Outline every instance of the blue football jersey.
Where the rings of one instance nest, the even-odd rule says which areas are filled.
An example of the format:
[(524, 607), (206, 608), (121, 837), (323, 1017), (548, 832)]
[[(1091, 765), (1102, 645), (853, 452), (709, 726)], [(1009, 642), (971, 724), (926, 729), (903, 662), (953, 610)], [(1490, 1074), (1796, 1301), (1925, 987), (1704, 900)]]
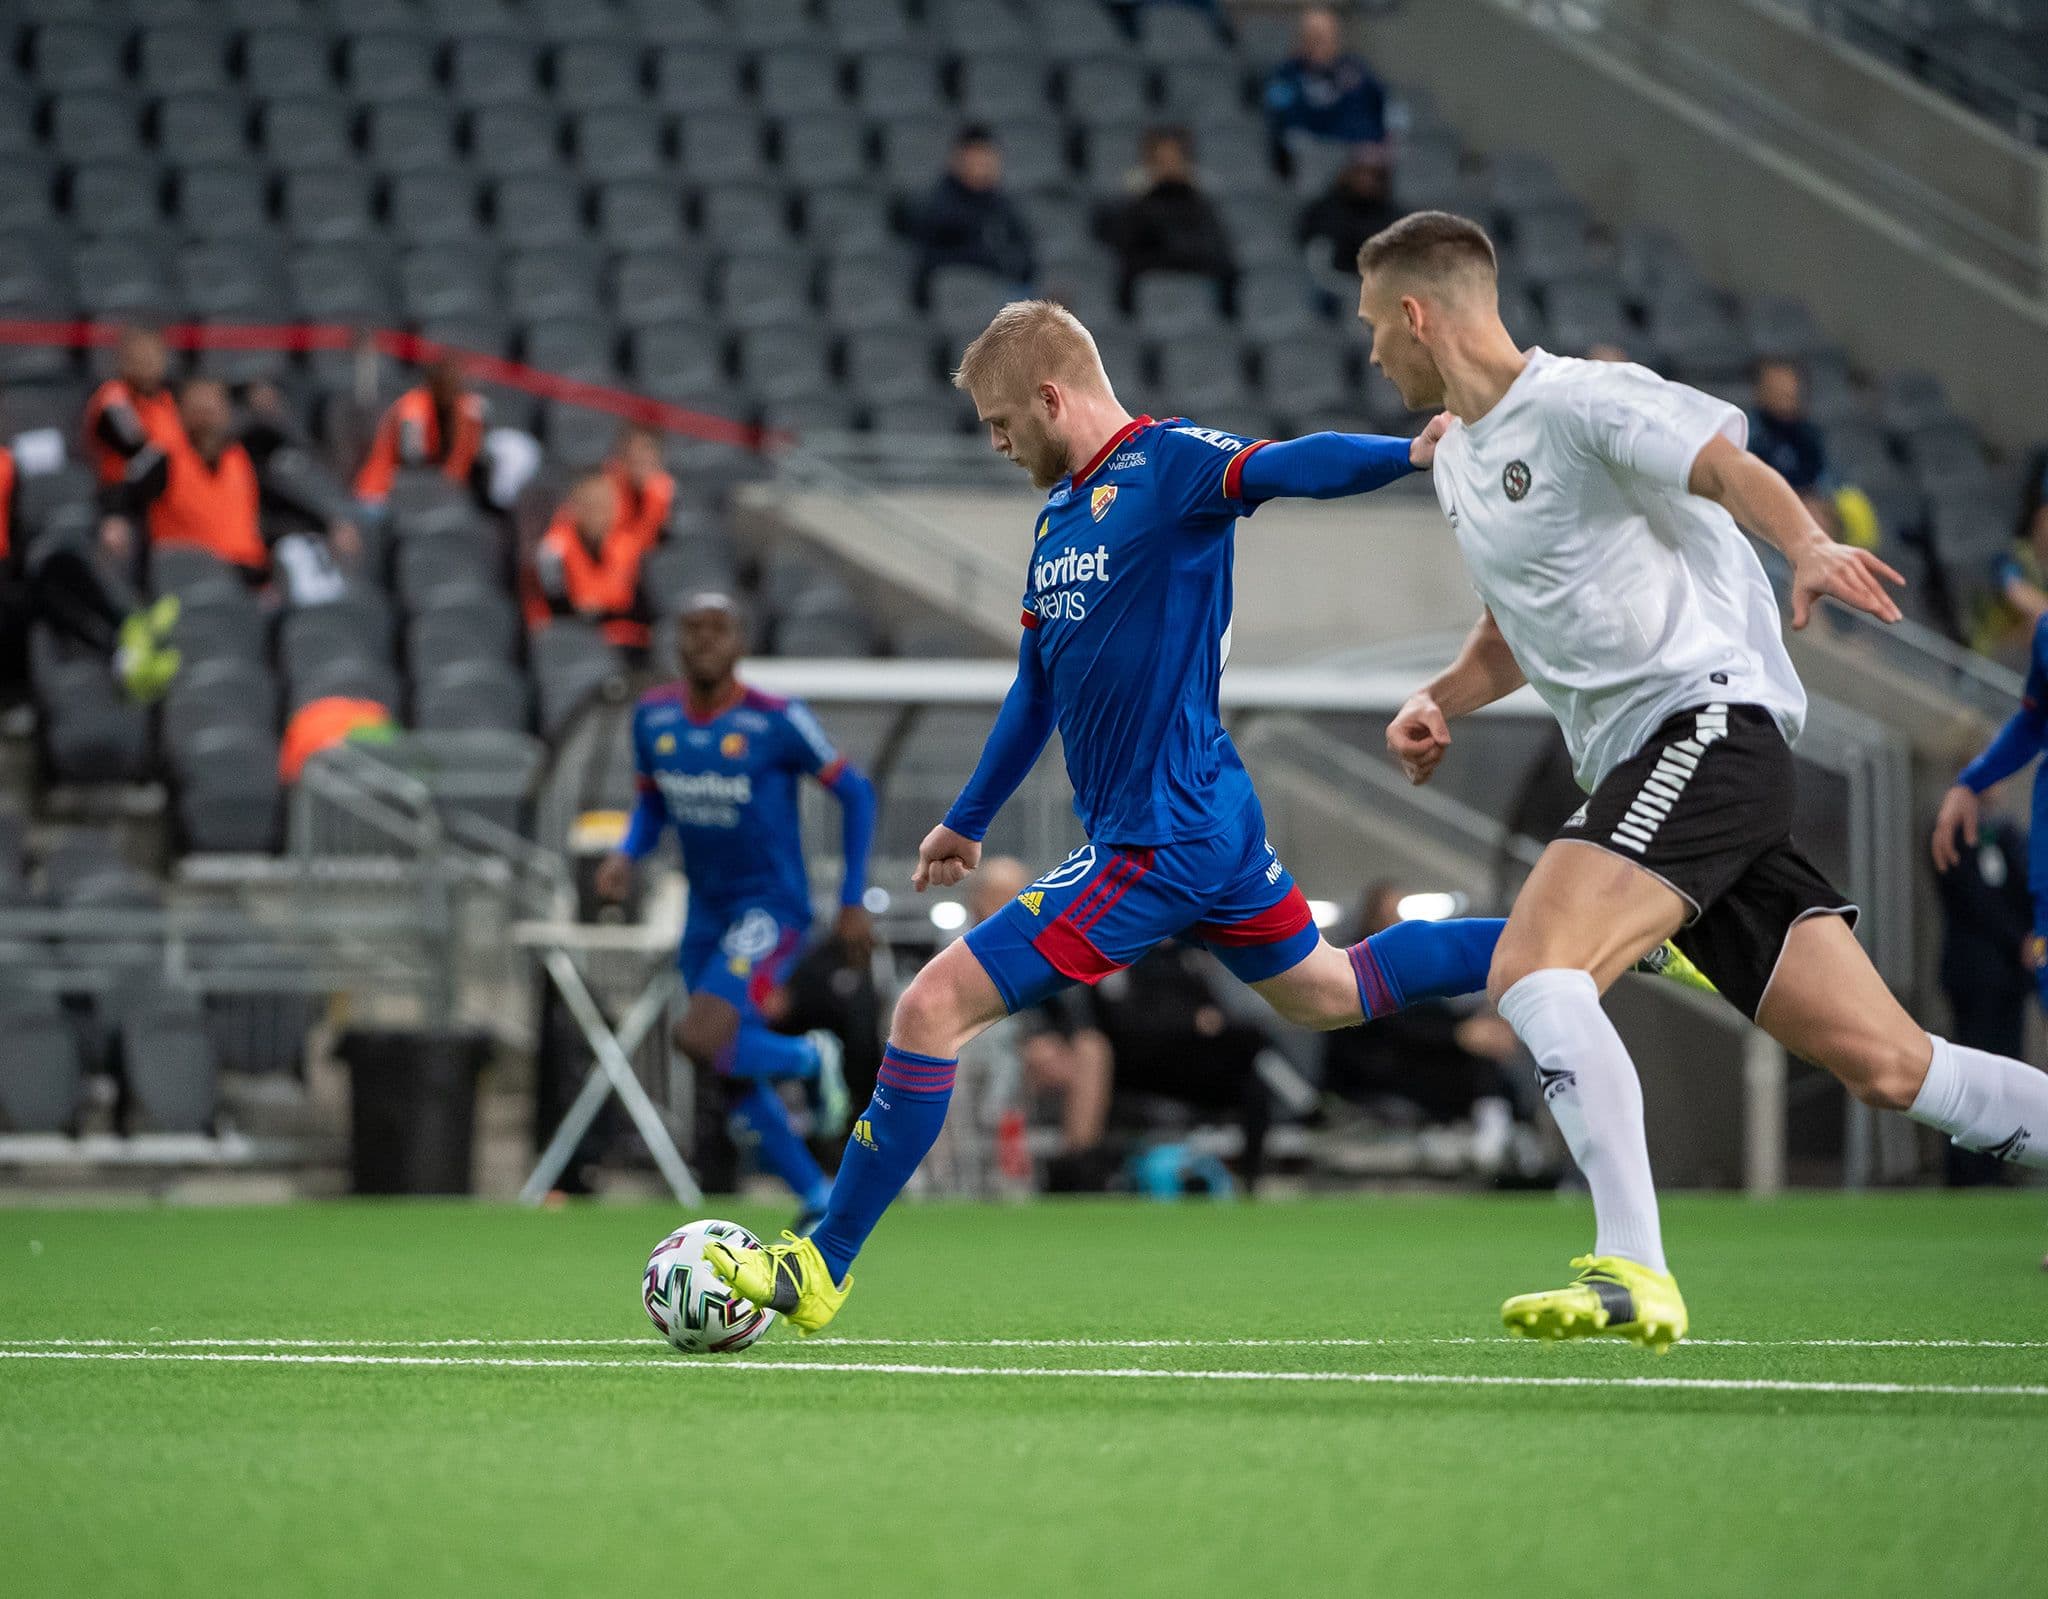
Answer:
[(691, 715), (683, 686), (671, 683), (647, 692), (634, 710), (632, 741), (641, 792), (656, 794), (677, 837), (691, 892), (691, 916), (725, 916), (744, 907), (765, 906), (786, 921), (807, 925), (812, 913), (800, 831), (799, 782), (810, 774), (829, 782), (844, 763), (806, 705), (746, 688), (718, 712), (702, 720)]
[(1114, 436), (1093, 461), (1052, 488), (1036, 530), (1023, 613), (1053, 698), (1078, 814), (1093, 840), (1114, 844), (1153, 845), (1209, 836), (1229, 824), (1252, 796), (1251, 783), (1220, 721), (1218, 694), (1232, 616), (1234, 525), (1256, 507), (1240, 498), (1241, 466), (1265, 441), (1142, 416)]

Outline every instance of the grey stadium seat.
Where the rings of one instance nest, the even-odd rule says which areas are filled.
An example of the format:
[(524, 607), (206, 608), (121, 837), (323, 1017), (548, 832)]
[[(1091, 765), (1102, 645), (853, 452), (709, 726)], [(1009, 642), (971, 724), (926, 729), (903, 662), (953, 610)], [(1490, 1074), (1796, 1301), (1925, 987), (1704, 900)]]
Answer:
[(586, 111), (571, 124), (571, 144), (579, 170), (588, 178), (599, 181), (658, 176), (668, 165), (664, 124), (659, 114), (636, 105), (599, 108)]
[(642, 586), (651, 607), (657, 615), (669, 614), (687, 596), (710, 589), (725, 590), (736, 583), (737, 556), (729, 541), (719, 534), (670, 538), (648, 555), (642, 569)]
[(560, 128), (556, 114), (545, 105), (500, 105), (480, 108), (467, 117), (465, 143), (470, 162), (479, 172), (500, 177), (551, 171), (562, 159)]
[(1155, 349), (1156, 389), (1168, 413), (1200, 417), (1244, 405), (1248, 392), (1241, 349), (1233, 338), (1214, 336), (1195, 339), (1166, 341)]
[(865, 130), (850, 112), (836, 108), (816, 107), (785, 117), (776, 134), (779, 163), (785, 174), (808, 190), (822, 186), (861, 183), (869, 174)]
[(355, 160), (350, 131), (350, 112), (345, 102), (333, 95), (310, 95), (302, 98), (273, 100), (260, 107), (255, 118), (259, 143), (272, 164), (287, 171), (301, 168), (342, 166)]
[(167, 749), (175, 762), (179, 752), (191, 749), (198, 734), (217, 726), (242, 726), (269, 735), (276, 731), (278, 687), (271, 673), (263, 665), (229, 656), (185, 665), (162, 704), (160, 729)]
[(511, 37), (471, 38), (458, 39), (450, 48), (448, 59), (448, 91), (458, 103), (468, 106), (530, 103), (538, 93), (535, 53), (523, 39)]
[(1133, 314), (1141, 329), (1154, 336), (1192, 333), (1211, 328), (1223, 320), (1218, 290), (1215, 280), (1195, 274), (1152, 272), (1138, 279), (1133, 288)]
[(695, 199), (695, 226), (711, 245), (726, 250), (775, 250), (783, 245), (789, 233), (790, 208), (787, 195), (779, 189), (760, 183), (739, 182), (709, 186), (699, 191)]
[(261, 321), (283, 321), (290, 315), (290, 299), (277, 276), (268, 250), (251, 249), (248, 237), (238, 237), (229, 241), (202, 242), (185, 246), (178, 252), (175, 276), (182, 302), (190, 315), (205, 319)]
[(418, 322), (483, 314), (495, 299), (492, 285), (494, 253), (476, 246), (431, 246), (408, 251), (400, 262), (400, 298), (409, 318)]
[(549, 454), (556, 461), (574, 468), (602, 461), (613, 446), (620, 425), (618, 418), (603, 412), (572, 404), (549, 404), (542, 419), (541, 439)]
[(162, 173), (152, 164), (140, 161), (92, 162), (77, 166), (68, 183), (69, 208), (74, 225), (86, 233), (98, 235), (150, 234), (162, 224)]
[(68, 162), (134, 159), (143, 155), (140, 104), (122, 92), (107, 90), (82, 90), (54, 96), (48, 109), (49, 143), (53, 153)]
[(622, 8), (628, 19), (628, 31), (655, 46), (685, 46), (704, 47), (723, 42), (730, 37), (725, 18), (712, 0), (622, 0)]
[(246, 593), (225, 585), (183, 591), (183, 604), (170, 641), (183, 652), (187, 661), (192, 663), (224, 656), (260, 664), (267, 656), (267, 627), (263, 615)]
[[(644, 91), (642, 57), (635, 48), (600, 35), (562, 45), (553, 54), (549, 73), (556, 103), (570, 111), (639, 104)], [(579, 4), (572, 7), (579, 15), (602, 16), (596, 7)]]
[(348, 656), (327, 659), (310, 665), (306, 672), (287, 681), (287, 714), (295, 712), (313, 700), (331, 696), (342, 696), (370, 700), (395, 710), (401, 703), (397, 676), (388, 665), (362, 656)]
[(384, 265), (361, 248), (332, 244), (315, 244), (294, 251), (288, 264), (288, 279), (296, 313), (309, 320), (381, 323), (393, 319), (395, 297)]
[(769, 181), (771, 176), (765, 157), (765, 126), (760, 120), (743, 114), (687, 113), (677, 120), (677, 137), (682, 166), (691, 181), (701, 184)]
[(914, 45), (906, 49), (884, 49), (863, 54), (853, 64), (853, 80), (858, 101), (864, 113), (872, 117), (885, 118), (902, 115), (921, 116), (929, 114), (941, 100), (940, 57)]
[[(1219, 56), (1166, 63), (1160, 73), (1163, 106), (1171, 115), (1199, 126), (1219, 126), (1245, 116), (1242, 69), (1233, 58)], [(1208, 141), (1211, 148), (1226, 148), (1212, 139)], [(1251, 151), (1249, 143), (1239, 147)]]
[(1034, 115), (1044, 111), (1047, 90), (1036, 75), (1003, 58), (990, 56), (966, 60), (960, 66), (958, 85), (960, 102), (967, 117), (979, 120)]
[(1151, 96), (1149, 71), (1126, 53), (1070, 59), (1061, 70), (1062, 100), (1071, 116), (1089, 121), (1141, 119), (1148, 115)]
[(149, 119), (154, 140), (161, 149), (176, 152), (183, 161), (239, 160), (247, 155), (248, 107), (233, 97), (211, 94), (178, 94), (159, 101)]
[(1622, 308), (1619, 294), (1614, 284), (1598, 279), (1581, 279), (1552, 284), (1543, 297), (1551, 332), (1561, 354), (1580, 355), (1597, 343), (1612, 343), (1627, 347), (1634, 336)]
[(186, 25), (169, 25), (143, 28), (134, 43), (137, 78), (154, 93), (221, 92), (227, 88), (226, 41), (219, 33)]
[(501, 280), (506, 311), (518, 320), (531, 321), (547, 318), (596, 315), (601, 303), (601, 259), (581, 245), (566, 244), (512, 252), (503, 262)]
[(1043, 111), (999, 119), (993, 130), (1004, 155), (1005, 183), (1017, 192), (1065, 190), (1074, 182), (1064, 128)]
[(699, 47), (672, 46), (658, 51), (653, 62), (654, 103), (671, 113), (734, 112), (746, 102), (742, 79), (744, 59), (740, 51), (726, 43)]
[(893, 240), (889, 193), (864, 177), (860, 183), (807, 188), (800, 193), (801, 230), (818, 248), (837, 254), (877, 249), (887, 246)]
[(193, 165), (178, 170), (172, 188), (176, 219), (187, 233), (198, 237), (248, 239), (269, 229), (269, 183), (263, 169), (252, 163)]
[(804, 322), (785, 325), (757, 327), (741, 334), (735, 343), (740, 381), (745, 389), (763, 401), (808, 397), (830, 389), (829, 346), (824, 329), (816, 323)]
[(736, 327), (763, 326), (810, 315), (812, 271), (810, 261), (782, 250), (731, 254), (722, 261), (714, 273), (717, 300), (725, 320)]
[(900, 250), (882, 249), (836, 255), (825, 263), (820, 278), (823, 313), (838, 327), (848, 330), (913, 326), (922, 321), (912, 301), (913, 271), (909, 258)]
[[(432, 97), (440, 91), (435, 77), (432, 46), (423, 36), (400, 33), (361, 33), (348, 38), (343, 46), (343, 65), (348, 85), (356, 98), (365, 102)], [(259, 92), (276, 93), (269, 85), (259, 85)]]
[(846, 341), (843, 360), (847, 390), (866, 403), (882, 403), (927, 397), (938, 384), (933, 341), (924, 333), (908, 329), (887, 329), (851, 332)]
[(373, 194), (369, 175), (360, 168), (338, 165), (331, 167), (316, 167), (286, 173), (280, 187), (280, 213), (284, 230), (295, 239), (309, 243), (343, 244), (368, 238), (381, 231), (373, 213)]
[(1139, 14), (1139, 45), (1144, 54), (1153, 59), (1164, 61), (1178, 61), (1210, 59), (1227, 53), (1228, 47), (1217, 32), (1217, 25), (1209, 16), (1197, 11), (1176, 7), (1154, 7)]
[(670, 251), (624, 253), (613, 260), (609, 280), (611, 301), (620, 320), (628, 326), (647, 326), (702, 315), (707, 307), (704, 268)]
[(1237, 286), (1238, 323), (1247, 336), (1262, 341), (1293, 336), (1307, 331), (1321, 319), (1310, 298), (1310, 285), (1298, 264), (1266, 265), (1244, 272)]
[(432, 100), (394, 100), (370, 107), (363, 117), (363, 150), (367, 163), (391, 174), (448, 167), (456, 157), (453, 120), (443, 102)]
[(760, 55), (753, 64), (756, 99), (765, 113), (777, 117), (830, 108), (840, 101), (842, 69), (839, 58), (832, 51), (811, 45), (776, 48)]
[(628, 180), (600, 185), (595, 193), (595, 214), (598, 231), (607, 244), (618, 250), (672, 248), (680, 242), (682, 234), (682, 210), (674, 189), (669, 183), (644, 180)]
[(1268, 342), (1258, 353), (1262, 392), (1269, 406), (1294, 418), (1347, 405), (1355, 399), (1346, 350), (1322, 332)]
[(718, 331), (705, 321), (670, 321), (635, 329), (628, 338), (629, 365), (639, 389), (657, 398), (699, 394), (716, 385), (723, 376)]
[(412, 725), (427, 731), (488, 730), (525, 731), (529, 719), (529, 695), (526, 681), (515, 669), (501, 662), (473, 661), (448, 664), (434, 671), (424, 682), (415, 682)]
[(0, 1127), (20, 1133), (59, 1133), (71, 1130), (83, 1101), (84, 1074), (76, 1034), (53, 996), (11, 984), (0, 985), (0, 1031), (8, 1039), (8, 1048), (0, 1054)]
[(406, 630), (406, 652), (410, 671), (418, 678), (449, 661), (482, 659), (511, 660), (519, 633), (518, 616), (507, 599), (479, 593), (467, 600), (437, 605), (416, 615)]
[(877, 122), (876, 135), (881, 167), (887, 181), (898, 190), (921, 194), (930, 189), (943, 173), (956, 129), (952, 119), (932, 113), (928, 107)]
[(748, 0), (747, 4), (729, 11), (729, 22), (737, 39), (749, 48), (762, 49), (805, 44), (815, 38), (816, 28), (804, 0)]
[(476, 183), (468, 173), (453, 167), (402, 173), (385, 186), (385, 211), (388, 224), (398, 239), (420, 244), (456, 244), (475, 239), (481, 230)]
[(31, 58), (37, 82), (48, 92), (119, 87), (124, 76), (120, 59), (121, 36), (117, 30), (93, 24), (53, 22), (35, 29), (30, 41)]
[(324, 33), (308, 28), (284, 26), (253, 29), (243, 37), (239, 50), (240, 69), (243, 82), (252, 95), (284, 102), (303, 96), (329, 94), (334, 86), (329, 43)]
[(1011, 297), (1011, 286), (998, 275), (975, 267), (945, 266), (933, 272), (927, 289), (931, 319), (949, 339), (960, 341), (980, 333), (995, 311)]
[(585, 382), (609, 383), (617, 373), (616, 332), (608, 321), (598, 317), (576, 318), (564, 317), (537, 322), (527, 328), (523, 342), (523, 360), (541, 370)]
[(410, 607), (418, 610), (427, 596), (439, 589), (465, 587), (488, 596), (499, 588), (496, 549), (477, 535), (467, 532), (449, 536), (404, 539), (397, 552), (395, 572), (397, 591)]
[(906, 46), (913, 37), (911, 26), (898, 0), (824, 0), (822, 10), (827, 29), (842, 49), (857, 50)]
[(523, 248), (569, 244), (582, 239), (587, 231), (584, 189), (568, 176), (551, 171), (504, 178), (492, 190), (490, 206), (493, 229), (502, 243)]

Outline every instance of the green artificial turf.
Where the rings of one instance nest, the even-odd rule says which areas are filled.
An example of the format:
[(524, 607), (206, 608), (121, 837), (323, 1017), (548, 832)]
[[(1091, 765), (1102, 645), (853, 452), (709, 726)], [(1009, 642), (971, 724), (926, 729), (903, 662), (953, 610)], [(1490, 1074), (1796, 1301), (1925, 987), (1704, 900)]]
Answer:
[[(887, 1221), (828, 1340), (775, 1335), (734, 1363), (674, 1356), (648, 1330), (636, 1296), (645, 1253), (680, 1218), (666, 1209), (517, 1210), (371, 1203), (267, 1210), (0, 1211), (0, 1592), (23, 1595), (733, 1595), (1617, 1594), (1951, 1596), (2040, 1592), (2048, 1495), (2048, 1196), (2010, 1194), (1671, 1200), (1666, 1227), (1700, 1341), (1660, 1359), (1622, 1345), (1539, 1346), (1497, 1339), (1500, 1297), (1558, 1281), (1591, 1229), (1584, 1205), (1547, 1199), (1368, 1199), (1265, 1205), (904, 1206)], [(1112, 1375), (1143, 1372), (1437, 1374), (1462, 1380), (1436, 1385)], [(1704, 1386), (1705, 1380), (1929, 1386), (1934, 1393)], [(816, 1365), (974, 1367), (974, 1373), (791, 1370)], [(1470, 1377), (1584, 1377), (1588, 1386), (1477, 1385)], [(761, 1230), (778, 1216), (728, 1211)]]

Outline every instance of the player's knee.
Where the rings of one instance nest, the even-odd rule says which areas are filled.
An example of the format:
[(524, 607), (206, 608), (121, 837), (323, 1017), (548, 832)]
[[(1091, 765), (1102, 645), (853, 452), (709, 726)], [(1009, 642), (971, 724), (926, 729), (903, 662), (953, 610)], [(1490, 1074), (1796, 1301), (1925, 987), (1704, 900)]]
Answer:
[(1813, 1058), (1840, 1079), (1848, 1091), (1859, 1101), (1874, 1108), (1901, 1111), (1911, 1108), (1926, 1077), (1930, 1049), (1924, 1038), (1897, 1038), (1862, 1032), (1846, 1032), (1813, 1051)]
[(677, 1050), (699, 1065), (708, 1067), (713, 1064), (730, 1040), (731, 1029), (719, 1018), (694, 1005), (676, 1023), (672, 1032)]
[(963, 1030), (961, 1005), (948, 984), (929, 967), (915, 976), (896, 1002), (890, 1033), (891, 1039), (906, 1048), (941, 1054), (950, 1053), (949, 1042)]

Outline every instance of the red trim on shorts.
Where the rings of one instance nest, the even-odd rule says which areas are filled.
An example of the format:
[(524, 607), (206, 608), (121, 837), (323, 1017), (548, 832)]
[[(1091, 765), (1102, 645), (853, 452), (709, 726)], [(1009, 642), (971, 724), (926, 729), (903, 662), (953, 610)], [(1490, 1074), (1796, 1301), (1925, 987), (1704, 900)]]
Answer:
[(1148, 847), (1134, 850), (1114, 852), (1110, 866), (1100, 873), (1084, 894), (1067, 908), (1057, 920), (1067, 922), (1078, 931), (1090, 931), (1132, 884), (1144, 876), (1152, 863), (1153, 853)]
[(1115, 961), (1098, 948), (1087, 936), (1062, 919), (1048, 924), (1032, 939), (1032, 947), (1062, 976), (1090, 985), (1123, 968), (1127, 963)]
[(1313, 922), (1313, 914), (1298, 884), (1281, 901), (1245, 920), (1230, 924), (1202, 923), (1192, 929), (1193, 935), (1206, 943), (1237, 947), (1277, 943), (1295, 935)]
[(1241, 497), (1241, 481), (1244, 464), (1253, 455), (1273, 441), (1269, 439), (1260, 439), (1241, 450), (1228, 461), (1222, 481), (1222, 495), (1229, 500)]

